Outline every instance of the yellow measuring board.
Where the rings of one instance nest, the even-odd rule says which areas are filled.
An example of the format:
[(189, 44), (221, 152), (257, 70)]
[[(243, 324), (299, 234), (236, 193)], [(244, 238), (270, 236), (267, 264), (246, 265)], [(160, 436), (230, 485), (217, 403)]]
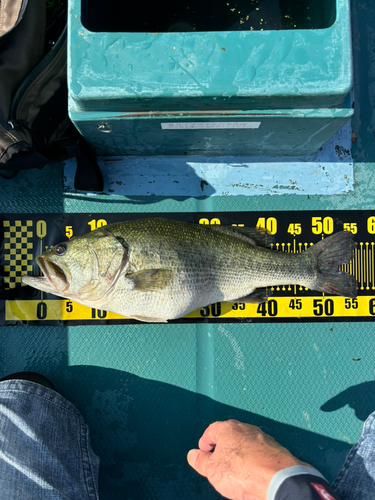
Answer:
[(176, 322), (221, 322), (320, 321), (338, 320), (355, 321), (368, 321), (375, 318), (375, 211), (313, 211), (307, 212), (278, 212), (270, 214), (265, 212), (166, 214), (65, 214), (3, 214), (2, 219), (2, 237), (0, 251), (0, 264), (3, 270), (3, 290), (0, 296), (0, 324), (28, 323), (37, 324), (88, 324), (95, 322), (129, 323), (135, 321), (114, 313), (91, 308), (66, 299), (62, 299), (24, 286), (21, 282), (21, 274), (38, 274), (39, 270), (34, 261), (36, 256), (52, 246), (73, 236), (103, 227), (108, 223), (144, 217), (163, 217), (205, 224), (216, 224), (264, 228), (276, 239), (270, 246), (273, 250), (290, 253), (300, 253), (319, 240), (339, 230), (351, 231), (357, 244), (353, 259), (348, 265), (342, 266), (342, 270), (355, 276), (358, 286), (358, 297), (354, 299), (320, 294), (296, 285), (287, 285), (270, 288), (267, 302), (260, 304), (228, 303), (224, 302), (209, 305), (191, 313)]
[[(231, 303), (224, 302), (213, 304), (188, 314), (186, 319), (219, 318), (227, 319), (231, 318), (250, 319), (271, 318), (293, 318), (297, 319), (308, 318), (330, 318), (339, 316), (343, 318), (353, 318), (366, 316), (375, 317), (375, 295), (373, 296), (360, 296), (355, 299), (350, 299), (342, 297), (279, 297), (270, 299), (266, 302), (259, 305), (255, 304)], [(91, 308), (69, 300), (46, 300), (42, 302), (34, 300), (14, 300), (5, 302), (5, 321), (37, 321), (41, 320), (52, 321), (120, 320), (128, 318), (115, 313)]]
[(61, 300), (47, 300), (43, 301), (29, 300), (22, 300), (6, 301), (5, 308), (5, 317), (6, 321), (13, 321), (18, 319), (22, 321), (39, 321), (37, 320), (54, 321), (85, 320), (106, 319), (123, 319), (124, 317), (114, 313), (93, 309), (75, 302), (59, 299)]
[(360, 296), (355, 299), (333, 296), (328, 297), (320, 296), (311, 296), (307, 297), (276, 297), (268, 299), (268, 301), (261, 304), (256, 304), (230, 303), (224, 302), (215, 304), (205, 307), (186, 316), (188, 318), (195, 318), (202, 317), (215, 318), (219, 317), (224, 319), (231, 318), (250, 318), (255, 320), (263, 318), (294, 319), (305, 319), (341, 317), (342, 318), (355, 318), (363, 316), (375, 316), (375, 296)]

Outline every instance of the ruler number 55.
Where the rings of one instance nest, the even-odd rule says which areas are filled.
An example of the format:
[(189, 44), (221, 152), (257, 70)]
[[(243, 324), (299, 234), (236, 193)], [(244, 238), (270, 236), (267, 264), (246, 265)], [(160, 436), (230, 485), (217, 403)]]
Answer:
[(353, 234), (357, 234), (357, 223), (344, 223), (343, 226), (343, 230), (349, 232), (351, 232)]
[(357, 309), (358, 307), (358, 300), (356, 299), (346, 298), (345, 301), (344, 305), (345, 309)]

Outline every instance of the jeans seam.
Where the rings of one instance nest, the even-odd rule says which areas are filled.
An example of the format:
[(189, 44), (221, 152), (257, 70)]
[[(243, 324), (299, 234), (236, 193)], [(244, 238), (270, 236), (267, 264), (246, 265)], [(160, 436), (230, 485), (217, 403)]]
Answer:
[(98, 493), (94, 479), (94, 472), (92, 466), (92, 462), (89, 451), (88, 432), (87, 427), (81, 419), (80, 421), (80, 433), (81, 435), (80, 444), (82, 460), (82, 465), (84, 477), (84, 482), (87, 494), (87, 498), (90, 500), (98, 500), (99, 498)]
[(359, 445), (362, 442), (362, 438), (356, 445), (354, 445), (346, 457), (345, 460), (344, 464), (342, 468), (336, 478), (332, 484), (332, 488), (337, 488), (338, 485), (346, 474), (348, 469), (349, 469), (351, 462), (356, 453), (358, 449)]

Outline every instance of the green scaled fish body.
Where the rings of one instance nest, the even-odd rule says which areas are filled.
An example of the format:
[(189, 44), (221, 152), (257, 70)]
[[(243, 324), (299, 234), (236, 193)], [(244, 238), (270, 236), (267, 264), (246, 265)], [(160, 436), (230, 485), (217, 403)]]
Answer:
[(164, 219), (151, 218), (112, 224), (60, 244), (45, 252), (36, 259), (45, 276), (23, 276), (22, 282), (46, 292), (73, 300), (88, 306), (117, 313), (127, 317), (150, 322), (165, 321), (181, 317), (201, 307), (221, 301), (258, 302), (266, 301), (262, 288), (271, 286), (296, 284), (315, 290), (351, 297), (356, 297), (356, 283), (354, 277), (338, 270), (338, 266), (347, 263), (352, 259), (355, 244), (350, 233), (341, 232), (328, 237), (300, 254), (277, 252), (263, 247), (267, 235), (262, 236), (252, 229), (201, 225)]

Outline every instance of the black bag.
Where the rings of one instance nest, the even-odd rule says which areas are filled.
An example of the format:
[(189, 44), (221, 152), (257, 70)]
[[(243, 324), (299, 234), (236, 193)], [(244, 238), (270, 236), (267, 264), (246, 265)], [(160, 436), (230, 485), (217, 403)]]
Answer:
[(10, 178), (15, 176), (20, 169), (41, 168), (48, 164), (76, 157), (77, 165), (74, 185), (76, 189), (95, 191), (103, 191), (103, 180), (93, 152), (88, 144), (78, 132), (68, 117), (67, 60), (67, 0), (0, 0), (0, 175)]

